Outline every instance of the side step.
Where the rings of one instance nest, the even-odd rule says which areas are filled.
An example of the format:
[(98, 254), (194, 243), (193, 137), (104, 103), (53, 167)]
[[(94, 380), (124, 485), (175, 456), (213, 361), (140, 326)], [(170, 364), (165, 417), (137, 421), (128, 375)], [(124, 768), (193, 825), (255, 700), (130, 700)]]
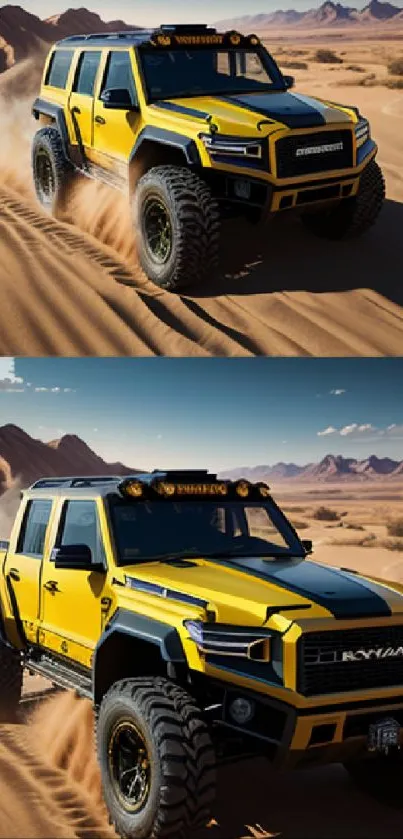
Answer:
[(91, 676), (70, 666), (66, 663), (44, 654), (37, 658), (26, 658), (24, 664), (28, 671), (43, 676), (55, 685), (62, 688), (76, 691), (79, 696), (86, 697), (92, 699), (92, 687)]

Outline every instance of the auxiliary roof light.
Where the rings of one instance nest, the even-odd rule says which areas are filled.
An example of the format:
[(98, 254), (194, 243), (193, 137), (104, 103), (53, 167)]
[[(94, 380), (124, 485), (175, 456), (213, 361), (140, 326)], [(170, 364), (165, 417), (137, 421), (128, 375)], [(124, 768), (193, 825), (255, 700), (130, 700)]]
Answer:
[(261, 497), (265, 498), (270, 496), (270, 487), (266, 484), (262, 482), (260, 482), (256, 484), (256, 486), (259, 490)]
[(250, 485), (248, 481), (240, 480), (236, 483), (235, 488), (236, 492), (240, 497), (244, 498), (248, 497), (250, 490)]
[(162, 481), (157, 481), (154, 486), (155, 490), (161, 495), (169, 496), (173, 496), (175, 493), (175, 484), (173, 483)]
[(133, 480), (127, 483), (124, 488), (125, 493), (133, 497), (138, 498), (142, 496), (144, 488), (141, 482)]

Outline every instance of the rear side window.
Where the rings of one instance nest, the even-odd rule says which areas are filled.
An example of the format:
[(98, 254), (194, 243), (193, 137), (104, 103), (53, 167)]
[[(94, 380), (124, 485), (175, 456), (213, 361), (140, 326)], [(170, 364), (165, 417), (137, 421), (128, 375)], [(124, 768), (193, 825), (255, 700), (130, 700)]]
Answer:
[(73, 56), (73, 50), (57, 50), (52, 54), (45, 81), (45, 85), (63, 89), (66, 87), (69, 72)]
[(73, 90), (79, 94), (93, 96), (97, 73), (101, 58), (101, 52), (92, 52), (83, 52), (80, 57), (75, 80)]
[(137, 106), (138, 102), (135, 86), (131, 61), (129, 52), (111, 52), (108, 58), (106, 70), (102, 86), (102, 91), (108, 89), (124, 89), (129, 90), (133, 104)]
[(28, 502), (24, 517), (22, 526), (19, 537), (17, 549), (17, 553), (30, 554), (41, 557), (43, 553), (46, 532), (49, 521), (52, 506), (52, 502), (48, 500), (39, 499)]

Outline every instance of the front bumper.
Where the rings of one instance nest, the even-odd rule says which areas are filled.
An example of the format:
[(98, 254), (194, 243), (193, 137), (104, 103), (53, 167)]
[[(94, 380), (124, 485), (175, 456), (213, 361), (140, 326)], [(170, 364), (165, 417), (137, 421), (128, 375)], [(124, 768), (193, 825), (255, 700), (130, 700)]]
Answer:
[(205, 169), (204, 173), (216, 198), (221, 202), (237, 207), (241, 213), (243, 208), (259, 210), (262, 216), (288, 209), (308, 208), (313, 205), (336, 202), (356, 195), (362, 173), (377, 153), (377, 145), (370, 140), (357, 150), (355, 166), (336, 172), (325, 172), (296, 179), (285, 179), (271, 178), (266, 173), (260, 177), (256, 171), (252, 175), (241, 170), (237, 171), (235, 167), (224, 167), (220, 170), (216, 169)]
[(370, 725), (380, 719), (392, 716), (401, 725), (401, 741), (403, 745), (403, 697), (399, 696), (385, 700), (374, 699), (323, 708), (298, 709), (286, 703), (250, 692), (242, 691), (242, 696), (251, 698), (256, 704), (256, 714), (249, 724), (243, 728), (232, 723), (228, 710), (232, 699), (241, 693), (229, 688), (224, 694), (221, 718), (215, 721), (218, 727), (242, 736), (247, 741), (254, 742), (254, 748), (259, 742), (259, 751), (267, 755), (277, 768), (294, 768), (312, 765), (346, 761), (360, 757), (370, 757), (367, 747), (367, 738)]

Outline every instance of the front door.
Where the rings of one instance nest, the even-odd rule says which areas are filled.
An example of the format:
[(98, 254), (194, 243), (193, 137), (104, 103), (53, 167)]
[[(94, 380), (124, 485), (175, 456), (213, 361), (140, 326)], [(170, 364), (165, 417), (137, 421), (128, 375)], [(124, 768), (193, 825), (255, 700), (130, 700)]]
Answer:
[(139, 110), (106, 109), (100, 98), (102, 92), (108, 89), (118, 89), (128, 91), (133, 105), (137, 107), (139, 103), (134, 74), (134, 54), (127, 50), (117, 50), (109, 53), (101, 84), (94, 102), (94, 133), (93, 137), (94, 159), (101, 167), (124, 177), (127, 171), (127, 163), (139, 132), (141, 119)]
[(6, 558), (5, 571), (9, 596), (14, 614), (21, 619), (24, 633), (28, 640), (35, 643), (37, 638), (40, 602), (40, 582), (43, 556), (46, 549), (46, 539), (52, 506), (52, 501), (45, 499), (36, 499), (28, 501), (23, 513), (21, 526), (16, 544), (11, 544)]
[(50, 553), (44, 566), (42, 586), (41, 644), (54, 652), (71, 658), (87, 667), (91, 666), (91, 657), (96, 644), (100, 637), (106, 617), (112, 601), (106, 590), (106, 563), (100, 529), (99, 511), (95, 500), (66, 500), (61, 513), (60, 523), (54, 547), (61, 547), (65, 545), (86, 545), (91, 548), (94, 563), (104, 562), (105, 572), (70, 569), (56, 569)]
[(82, 158), (83, 154), (90, 158), (93, 141), (93, 127), (94, 93), (98, 72), (101, 62), (102, 52), (98, 50), (88, 50), (82, 52), (78, 61), (69, 102), (69, 107), (73, 128), (73, 140), (77, 145)]

